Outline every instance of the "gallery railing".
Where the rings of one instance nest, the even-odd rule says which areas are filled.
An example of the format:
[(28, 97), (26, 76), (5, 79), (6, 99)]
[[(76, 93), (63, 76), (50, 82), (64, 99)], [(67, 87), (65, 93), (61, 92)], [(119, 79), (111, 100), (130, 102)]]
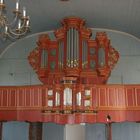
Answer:
[(89, 85), (81, 85), (77, 86), (73, 84), (73, 86), (68, 88), (63, 87), (59, 87), (59, 86), (55, 84), (53, 88), (45, 86), (24, 86), (16, 87), (18, 86), (8, 87), (0, 87), (0, 120), (11, 120), (34, 121), (49, 122), (53, 122), (62, 124), (69, 123), (79, 123), (86, 122), (91, 123), (98, 122), (102, 122), (106, 123), (108, 114), (111, 118), (111, 122), (132, 121), (140, 121), (140, 85), (97, 85), (93, 86)]

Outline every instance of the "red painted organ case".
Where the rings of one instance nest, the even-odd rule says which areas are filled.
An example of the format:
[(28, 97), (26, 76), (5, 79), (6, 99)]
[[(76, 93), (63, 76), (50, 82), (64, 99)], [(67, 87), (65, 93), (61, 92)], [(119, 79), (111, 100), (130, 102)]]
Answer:
[(0, 120), (21, 120), (47, 122), (53, 122), (63, 124), (81, 123), (86, 122), (90, 123), (97, 122), (106, 122), (109, 115), (112, 117), (112, 121), (116, 122), (128, 120), (131, 121), (139, 121), (140, 109), (140, 85), (107, 85), (106, 83), (112, 69), (117, 62), (120, 54), (112, 47), (106, 33), (102, 32), (97, 32), (95, 39), (92, 39), (92, 31), (85, 26), (85, 21), (76, 17), (69, 17), (62, 20), (62, 27), (54, 32), (56, 39), (51, 41), (49, 34), (41, 34), (37, 43), (38, 46), (30, 53), (28, 58), (29, 62), (38, 75), (38, 77), (43, 84), (39, 86), (4, 87), (0, 87)]

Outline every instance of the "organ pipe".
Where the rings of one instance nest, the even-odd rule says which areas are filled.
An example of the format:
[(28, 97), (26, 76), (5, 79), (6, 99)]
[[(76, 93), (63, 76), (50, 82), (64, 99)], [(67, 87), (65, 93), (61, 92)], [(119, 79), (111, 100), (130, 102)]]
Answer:
[[(62, 115), (61, 114), (59, 124), (62, 119), (62, 122), (66, 120), (65, 117), (70, 118), (71, 122), (79, 122), (85, 120), (83, 113), (92, 113), (89, 118), (89, 114), (87, 114), (90, 121), (96, 122), (96, 117), (92, 116), (91, 115), (95, 115), (94, 113), (98, 114), (99, 102), (97, 104), (98, 96), (100, 101), (105, 100), (106, 102), (100, 104), (104, 104), (106, 110), (106, 103), (108, 106), (108, 101), (109, 95), (104, 100), (100, 96), (102, 93), (102, 88), (97, 87), (97, 90), (94, 85), (99, 84), (105, 84), (110, 74), (111, 70), (118, 59), (118, 53), (115, 49), (111, 47), (110, 42), (105, 32), (97, 33), (95, 40), (91, 39), (92, 30), (85, 27), (84, 25), (85, 21), (74, 17), (70, 17), (72, 18), (64, 19), (62, 23), (63, 27), (55, 31), (55, 36), (56, 38), (52, 40), (48, 35), (41, 35), (37, 43), (38, 47), (32, 52), (29, 57), (29, 61), (32, 66), (38, 75), (40, 81), (42, 81), (45, 86), (43, 86), (43, 90), (39, 90), (45, 93), (40, 95), (42, 100), (38, 101), (38, 107), (43, 111), (41, 112), (46, 114), (43, 116), (43, 120), (47, 121), (51, 121), (51, 116), (57, 120), (59, 120), (59, 113), (66, 114), (66, 115)], [(83, 116), (76, 115), (74, 113), (81, 113)], [(106, 97), (106, 92), (109, 89), (105, 89), (105, 95), (101, 95)], [(68, 113), (72, 113), (75, 115), (67, 116)], [(11, 98), (15, 98), (14, 95), (8, 97)], [(12, 93), (14, 92), (16, 94), (14, 90), (9, 91)], [(27, 106), (29, 109), (33, 106)], [(112, 93), (115, 90), (111, 90)]]
[(59, 61), (59, 68), (62, 69), (63, 68), (64, 58), (64, 42), (63, 41), (59, 41), (59, 57), (58, 55), (59, 59), (58, 57)]
[(59, 60), (59, 68), (61, 68), (61, 42), (58, 42), (59, 48), (58, 58)]
[(67, 66), (73, 68), (78, 66), (79, 52), (79, 38), (78, 34), (79, 35), (77, 30), (74, 28), (70, 28), (67, 32), (67, 60), (66, 58), (67, 62)]
[(60, 45), (61, 50), (60, 54), (61, 62), (61, 68), (63, 68), (63, 60), (64, 50), (63, 46), (64, 46), (63, 42), (61, 40), (61, 47)]
[(48, 60), (48, 55), (47, 50), (43, 49), (42, 51), (41, 60), (41, 68), (47, 68)]
[(87, 52), (88, 54), (88, 50), (87, 46), (88, 48), (87, 43), (84, 39), (84, 41), (82, 41), (82, 68), (84, 69), (85, 68), (88, 61), (87, 59), (88, 55)]
[(76, 32), (76, 51), (77, 49), (76, 53), (77, 51), (76, 56), (77, 64), (79, 67), (79, 61), (78, 63), (79, 59), (79, 38), (78, 34), (79, 36), (77, 29)]
[(73, 49), (74, 53), (73, 51), (74, 55), (74, 67), (76, 67), (76, 55), (77, 51), (76, 40), (77, 39), (76, 36), (76, 30), (74, 28), (74, 34), (73, 38), (74, 40), (73, 45), (74, 43), (73, 47), (74, 45), (74, 51)]
[(67, 35), (67, 66), (69, 66), (70, 60), (70, 39), (69, 38), (70, 34), (70, 30), (68, 30)]

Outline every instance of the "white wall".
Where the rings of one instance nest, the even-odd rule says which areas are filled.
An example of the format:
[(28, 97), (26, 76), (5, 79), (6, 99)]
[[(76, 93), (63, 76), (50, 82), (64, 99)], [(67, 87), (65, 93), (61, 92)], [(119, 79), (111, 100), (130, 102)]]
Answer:
[(63, 140), (64, 136), (64, 125), (61, 125), (53, 123), (44, 123), (43, 126), (43, 133), (42, 140)]
[(23, 122), (18, 122), (14, 121), (12, 122), (4, 122), (3, 125), (3, 129), (2, 140), (28, 140), (29, 123)]
[(86, 124), (85, 128), (86, 132), (85, 131), (86, 136), (86, 140), (106, 140), (106, 135), (105, 124)]
[(85, 140), (85, 126), (83, 125), (65, 125), (65, 129), (64, 140)]
[(125, 123), (127, 122), (123, 123), (113, 123), (112, 126), (112, 130), (113, 128), (112, 134), (113, 140), (139, 140), (140, 138), (140, 123), (135, 123), (129, 122)]

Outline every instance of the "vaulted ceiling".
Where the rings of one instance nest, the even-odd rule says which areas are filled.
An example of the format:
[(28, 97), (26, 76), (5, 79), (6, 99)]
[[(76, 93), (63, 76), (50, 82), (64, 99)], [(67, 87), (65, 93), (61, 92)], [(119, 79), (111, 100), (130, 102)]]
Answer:
[[(70, 0), (63, 2), (65, 1), (59, 0), (20, 0), (21, 6), (25, 6), (27, 9), (28, 15), (30, 16), (31, 22), (31, 30), (30, 34), (34, 34), (35, 33), (49, 30), (53, 30), (59, 27), (60, 27), (60, 22), (64, 17), (71, 16), (77, 16), (82, 18), (85, 19), (88, 27), (97, 28), (104, 28), (122, 31), (133, 35), (139, 38), (140, 38), (140, 0)], [(10, 12), (15, 8), (15, 4), (16, 0), (5, 0), (5, 2), (7, 6), (7, 14), (10, 18), (10, 20), (12, 15)], [(10, 40), (5, 41), (0, 40), (0, 51), (2, 52), (6, 46), (10, 44), (11, 43), (13, 42), (9, 41)]]

